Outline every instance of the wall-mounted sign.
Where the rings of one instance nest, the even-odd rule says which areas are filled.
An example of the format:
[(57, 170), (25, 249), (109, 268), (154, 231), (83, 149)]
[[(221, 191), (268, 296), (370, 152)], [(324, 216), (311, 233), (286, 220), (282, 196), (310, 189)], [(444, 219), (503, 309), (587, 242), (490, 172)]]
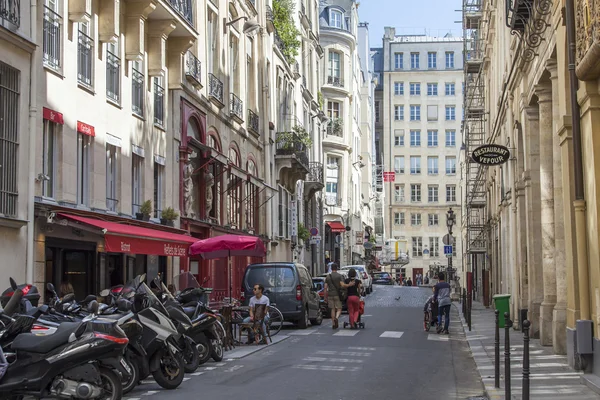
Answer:
[(387, 172), (388, 171), (384, 172), (383, 173), (384, 182), (394, 182), (395, 180), (395, 171)]
[(479, 164), (492, 166), (504, 164), (510, 157), (510, 152), (508, 148), (501, 145), (489, 144), (487, 145), (483, 145), (475, 149), (472, 153), (472, 158), (475, 162)]

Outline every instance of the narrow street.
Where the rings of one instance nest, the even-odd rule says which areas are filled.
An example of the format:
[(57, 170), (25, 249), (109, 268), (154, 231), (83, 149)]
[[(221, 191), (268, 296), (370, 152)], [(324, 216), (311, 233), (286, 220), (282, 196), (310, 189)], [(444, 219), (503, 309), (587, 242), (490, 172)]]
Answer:
[[(423, 331), (423, 305), (431, 291), (427, 288), (388, 286), (374, 286), (374, 293), (367, 297), (364, 319), (366, 326), (365, 330), (332, 330), (330, 319), (325, 319), (321, 327), (312, 327), (303, 331), (290, 326), (281, 331), (278, 335), (287, 335), (287, 339), (241, 359), (231, 360), (226, 357), (221, 363), (210, 362), (202, 366), (193, 374), (187, 374), (185, 382), (175, 391), (165, 391), (152, 381), (147, 381), (123, 398), (130, 399), (181, 399), (198, 397), (220, 399), (246, 398), (277, 399), (337, 399), (351, 400), (400, 398), (405, 399), (463, 399), (482, 395), (483, 388), (459, 321), (456, 309), (452, 309), (454, 319), (448, 336)], [(348, 320), (344, 314), (339, 322)]]

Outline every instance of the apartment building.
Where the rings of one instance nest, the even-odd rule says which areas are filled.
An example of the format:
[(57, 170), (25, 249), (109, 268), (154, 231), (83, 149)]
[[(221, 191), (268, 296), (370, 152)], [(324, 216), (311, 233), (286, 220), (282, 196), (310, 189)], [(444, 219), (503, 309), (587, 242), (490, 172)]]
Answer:
[[(414, 279), (417, 273), (425, 274), (430, 270), (443, 270), (448, 262), (442, 241), (443, 236), (448, 233), (446, 214), (452, 208), (459, 222), (461, 217), (458, 189), (460, 177), (457, 162), (461, 146), (462, 92), (462, 39), (447, 35), (443, 37), (395, 35), (395, 28), (386, 27), (383, 39), (382, 54), (382, 67), (383, 91), (381, 99), (376, 101), (376, 121), (381, 122), (384, 155), (386, 206), (386, 231), (389, 239), (394, 242), (404, 242), (410, 261), (401, 271)], [(461, 247), (459, 241), (455, 241), (453, 263), (453, 268), (461, 270)]]

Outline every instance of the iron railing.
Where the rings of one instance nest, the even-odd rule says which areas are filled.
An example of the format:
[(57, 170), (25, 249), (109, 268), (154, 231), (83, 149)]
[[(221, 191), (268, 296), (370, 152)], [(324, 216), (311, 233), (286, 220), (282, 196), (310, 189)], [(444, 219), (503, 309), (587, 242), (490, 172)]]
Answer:
[(20, 72), (8, 65), (0, 62), (0, 97), (2, 104), (0, 108), (0, 121), (2, 121), (2, 129), (0, 129), (0, 154), (2, 155), (0, 169), (0, 215), (12, 217), (17, 216), (18, 184), (18, 178), (19, 118), (19, 100), (20, 94), (19, 90)]
[(326, 193), (325, 196), (325, 205), (328, 206), (336, 206), (341, 207), (342, 205), (342, 200), (340, 196), (336, 193)]
[(93, 71), (94, 49), (94, 40), (82, 31), (79, 31), (78, 36), (78, 82), (87, 86), (93, 86)]
[(210, 73), (208, 74), (209, 80), (209, 96), (217, 101), (221, 104), (223, 104), (223, 82), (217, 78), (214, 74)]
[(177, 12), (186, 20), (193, 26), (194, 25), (193, 16), (193, 7), (192, 0), (168, 0), (173, 9)]
[(165, 90), (160, 84), (158, 78), (154, 78), (154, 123), (160, 126), (164, 126), (165, 102)]
[(343, 78), (335, 76), (328, 76), (327, 84), (330, 85), (338, 87), (344, 87), (344, 83)]
[(117, 207), (119, 200), (117, 199), (107, 197), (106, 200), (106, 205), (107, 211), (116, 212), (117, 212)]
[(230, 116), (235, 119), (239, 121), (243, 121), (243, 101), (237, 96), (233, 93), (231, 93), (230, 96)]
[(201, 85), (201, 63), (199, 59), (189, 51), (186, 54), (185, 73), (186, 77), (197, 83)]
[(310, 162), (309, 165), (309, 172), (305, 180), (311, 182), (317, 182), (323, 184), (324, 182), (323, 164), (319, 162)]
[(121, 62), (120, 58), (111, 52), (107, 50), (106, 92), (107, 97), (111, 100), (118, 103), (120, 102), (120, 74)]
[(256, 113), (249, 109), (248, 110), (248, 129), (253, 132), (257, 134), (259, 133), (259, 117)]
[(308, 150), (306, 145), (296, 133), (282, 132), (278, 132), (276, 139), (276, 155), (295, 155), (298, 162), (308, 170), (309, 168), (308, 153), (307, 155)]
[(9, 22), (14, 28), (19, 28), (21, 16), (20, 11), (20, 0), (0, 0), (0, 20)]
[(269, 22), (273, 23), (274, 19), (274, 16), (272, 8), (268, 5), (266, 5), (265, 10), (266, 16), (266, 20)]
[(306, 76), (303, 75), (302, 78), (302, 84), (306, 90), (307, 89), (308, 89)]
[(136, 69), (132, 67), (132, 111), (136, 114), (140, 116), (144, 116), (144, 74)]
[(339, 137), (343, 137), (343, 122), (341, 118), (335, 118), (330, 120), (327, 126), (327, 135), (331, 135)]
[(61, 29), (62, 17), (48, 7), (44, 6), (43, 35), (43, 61), (45, 65), (51, 68), (56, 69), (60, 68), (61, 64)]

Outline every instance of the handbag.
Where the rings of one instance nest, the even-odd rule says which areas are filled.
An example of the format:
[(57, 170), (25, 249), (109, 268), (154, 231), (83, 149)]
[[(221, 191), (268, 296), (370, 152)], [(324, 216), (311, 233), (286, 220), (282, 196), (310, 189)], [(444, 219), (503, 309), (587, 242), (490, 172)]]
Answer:
[(335, 287), (338, 293), (338, 295), (341, 301), (345, 301), (347, 298), (347, 290), (336, 285), (334, 283), (333, 278), (332, 280), (331, 275), (330, 273), (329, 277), (333, 286)]

